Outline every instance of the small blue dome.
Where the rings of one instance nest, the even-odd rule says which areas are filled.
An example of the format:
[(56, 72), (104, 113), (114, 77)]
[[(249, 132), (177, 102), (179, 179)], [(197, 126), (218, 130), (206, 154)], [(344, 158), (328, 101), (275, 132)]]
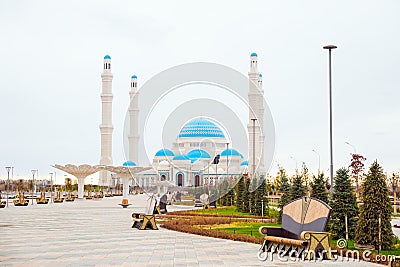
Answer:
[(190, 160), (190, 158), (186, 155), (182, 154), (184, 155), (178, 155), (174, 156), (173, 160)]
[(104, 59), (110, 59), (112, 58), (108, 55), (104, 56)]
[(251, 55), (252, 58), (254, 56), (257, 57), (257, 54), (253, 52)]
[(205, 151), (200, 149), (196, 149), (191, 151), (186, 155), (191, 159), (197, 159), (195, 160), (202, 158), (211, 158), (211, 156)]
[(260, 72), (259, 77), (262, 78), (262, 74)]
[(135, 165), (137, 164), (132, 161), (127, 161), (125, 162), (124, 162), (122, 166), (131, 167), (137, 166)]
[(221, 157), (225, 156), (226, 158), (227, 154), (229, 156), (238, 156), (242, 158), (243, 158), (243, 155), (236, 150), (234, 149), (227, 149), (229, 150), (225, 150), (221, 152)]
[(204, 119), (194, 119), (185, 125), (180, 132), (178, 136), (178, 138), (185, 138), (189, 137), (194, 138), (200, 137), (219, 138), (223, 138), (225, 137), (223, 133), (219, 127), (214, 123), (208, 120)]
[(248, 166), (248, 161), (246, 161), (248, 160), (244, 161), (239, 165), (242, 166)]
[(174, 154), (171, 150), (167, 149), (160, 149), (155, 155), (155, 156), (160, 157), (168, 157), (172, 156), (173, 158)]
[(135, 75), (134, 75), (130, 78), (135, 79), (138, 77)]

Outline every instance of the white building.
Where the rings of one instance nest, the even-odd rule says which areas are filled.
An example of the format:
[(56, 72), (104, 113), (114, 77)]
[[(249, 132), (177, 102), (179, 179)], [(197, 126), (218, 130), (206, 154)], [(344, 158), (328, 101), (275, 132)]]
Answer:
[[(261, 173), (263, 169), (264, 136), (262, 131), (263, 125), (264, 105), (262, 83), (262, 76), (258, 71), (258, 58), (256, 53), (252, 53), (250, 57), (249, 86), (249, 117), (248, 126), (249, 154), (246, 158), (238, 151), (232, 148), (228, 148), (227, 141), (223, 132), (217, 124), (209, 119), (200, 117), (195, 118), (184, 125), (170, 149), (162, 148), (155, 154), (152, 165), (153, 169), (137, 175), (135, 183), (142, 187), (150, 187), (162, 182), (177, 186), (191, 186), (214, 185), (227, 177), (239, 176), (243, 173), (252, 175), (254, 166), (255, 171)], [(107, 55), (104, 60), (102, 103), (103, 103), (102, 122), (100, 128), (102, 136), (101, 142), (102, 150), (100, 164), (112, 164), (111, 152), (112, 146), (109, 139), (112, 135), (111, 109), (112, 105), (112, 89), (111, 58)], [(138, 145), (140, 136), (138, 130), (139, 108), (138, 104), (140, 100), (137, 87), (137, 75), (132, 75), (131, 80), (129, 115), (130, 130), (128, 138), (129, 144), (129, 160), (122, 165), (135, 167), (138, 160)], [(105, 173), (100, 175), (100, 184), (110, 184), (110, 177)], [(212, 164), (216, 155), (220, 156), (218, 164)], [(254, 117), (260, 122), (254, 128), (253, 121)], [(253, 152), (253, 135), (254, 139), (255, 149)]]

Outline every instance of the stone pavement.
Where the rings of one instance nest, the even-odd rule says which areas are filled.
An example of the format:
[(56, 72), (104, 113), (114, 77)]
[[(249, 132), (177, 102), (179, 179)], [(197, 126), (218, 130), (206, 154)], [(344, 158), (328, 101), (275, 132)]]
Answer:
[[(366, 262), (341, 261), (307, 262), (282, 262), (278, 260), (261, 262), (257, 258), (258, 245), (181, 233), (162, 229), (158, 231), (140, 231), (132, 228), (131, 213), (144, 211), (147, 195), (130, 196), (130, 202), (134, 204), (127, 209), (123, 209), (116, 204), (121, 202), (121, 197), (107, 198), (100, 200), (82, 200), (71, 203), (40, 205), (35, 204), (27, 207), (14, 207), (12, 203), (9, 208), (0, 209), (0, 266), (129, 266), (278, 266), (306, 266), (310, 265), (319, 266), (377, 266)], [(184, 207), (169, 207), (170, 209), (184, 209)]]

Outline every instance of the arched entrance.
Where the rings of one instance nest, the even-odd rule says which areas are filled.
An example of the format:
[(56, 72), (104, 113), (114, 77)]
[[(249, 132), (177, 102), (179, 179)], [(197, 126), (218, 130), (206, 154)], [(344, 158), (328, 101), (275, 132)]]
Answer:
[(161, 181), (165, 181), (166, 180), (166, 176), (164, 175), (165, 174), (161, 175)]
[(180, 173), (178, 174), (177, 175), (177, 185), (179, 186), (183, 186), (183, 175), (184, 174)]
[(201, 186), (200, 185), (200, 176), (199, 175), (195, 175), (195, 187)]

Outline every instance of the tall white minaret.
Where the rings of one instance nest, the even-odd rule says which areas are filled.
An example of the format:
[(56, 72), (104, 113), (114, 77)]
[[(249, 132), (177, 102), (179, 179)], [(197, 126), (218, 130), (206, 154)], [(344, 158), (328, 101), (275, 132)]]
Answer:
[[(250, 174), (253, 175), (254, 171), (260, 175), (264, 170), (264, 158), (263, 154), (264, 150), (264, 135), (261, 133), (263, 128), (264, 106), (262, 83), (262, 75), (258, 71), (258, 61), (256, 52), (250, 55), (250, 70), (248, 74), (249, 80), (249, 91), (248, 95), (249, 99), (249, 122), (248, 126), (249, 142), (249, 146), (248, 169)], [(253, 119), (257, 119), (253, 125)]]
[[(112, 88), (112, 83), (113, 75), (111, 72), (111, 57), (108, 55), (104, 56), (103, 71), (101, 75), (102, 81), (102, 90), (101, 94), (102, 110), (102, 121), (99, 127), (101, 135), (101, 152), (100, 165), (112, 165), (113, 162), (112, 157), (112, 135), (113, 131), (112, 118), (112, 103), (113, 99)], [(111, 181), (111, 174), (107, 171), (101, 171), (99, 174), (99, 185), (109, 185)]]
[(135, 162), (138, 166), (138, 159), (139, 133), (138, 127), (139, 111), (138, 100), (139, 94), (137, 88), (137, 76), (133, 75), (131, 78), (131, 89), (129, 93), (130, 97), (129, 114), (129, 119), (130, 127), (128, 139), (129, 141), (129, 160)]

